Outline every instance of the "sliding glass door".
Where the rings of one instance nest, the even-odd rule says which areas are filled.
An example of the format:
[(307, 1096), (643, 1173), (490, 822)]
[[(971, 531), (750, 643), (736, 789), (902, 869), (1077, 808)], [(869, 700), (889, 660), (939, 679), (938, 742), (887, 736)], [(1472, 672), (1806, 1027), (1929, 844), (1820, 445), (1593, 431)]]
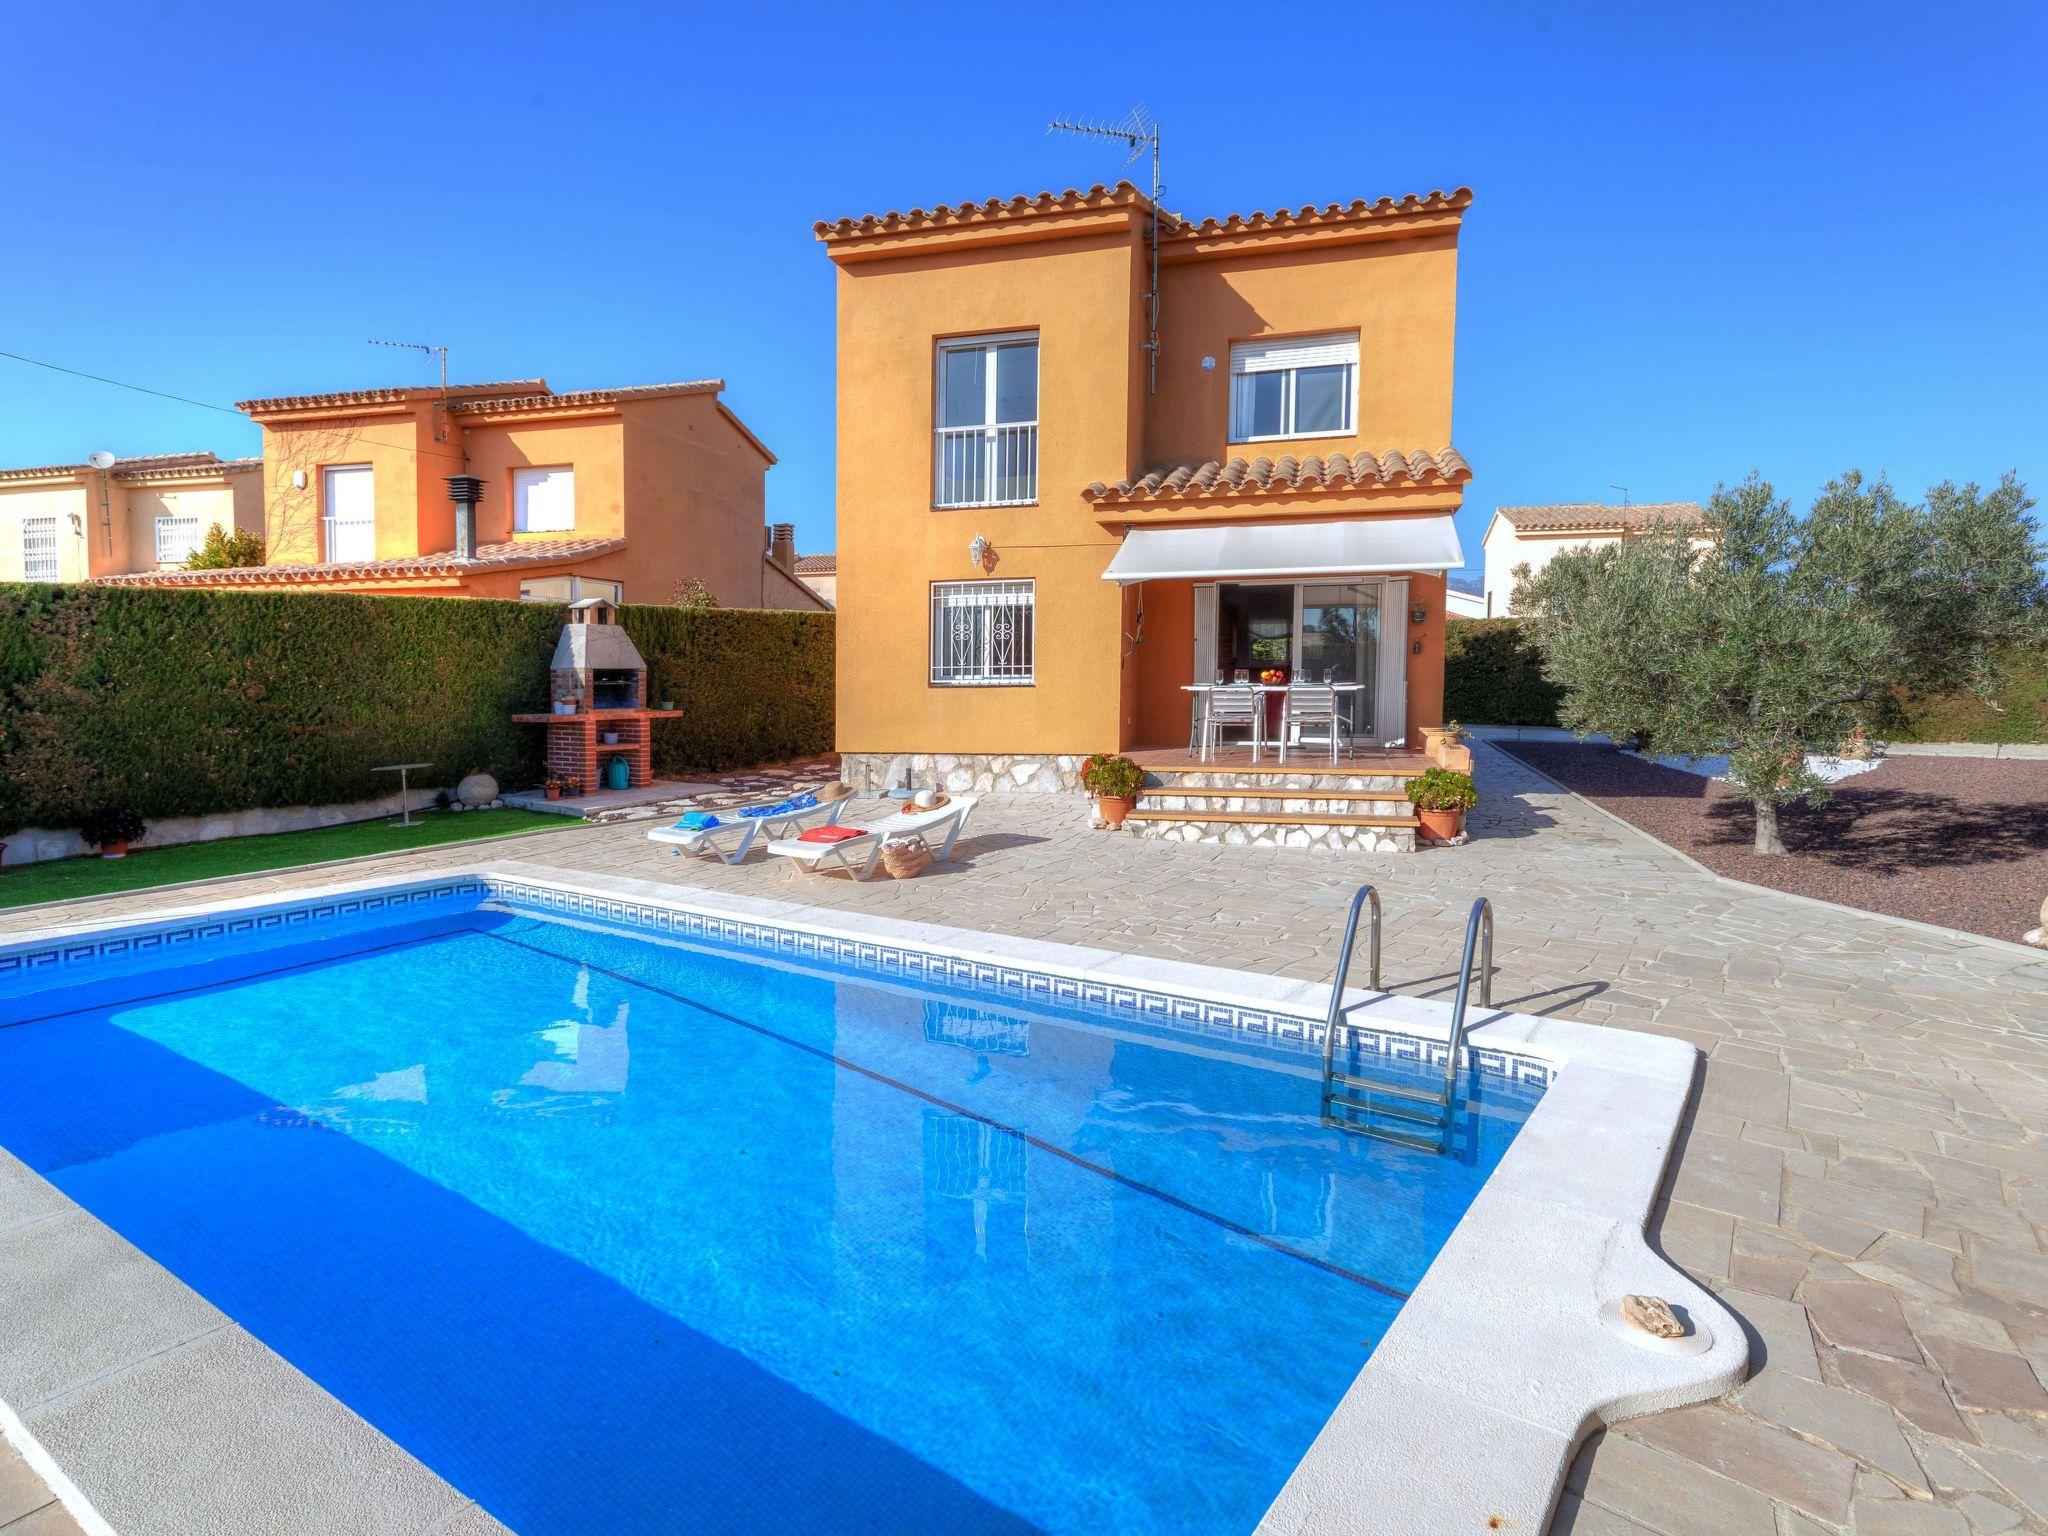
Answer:
[(1398, 617), (1406, 584), (1398, 579), (1367, 578), (1316, 582), (1271, 581), (1201, 585), (1196, 588), (1196, 672), (1202, 682), (1226, 680), (1276, 666), (1305, 681), (1358, 685), (1342, 696), (1353, 742), (1376, 745), (1401, 734), (1402, 670), (1398, 626), (1393, 642), (1382, 641), (1386, 614)]
[(1300, 672), (1309, 680), (1361, 685), (1358, 692), (1346, 695), (1352, 735), (1358, 739), (1376, 739), (1380, 644), (1380, 586), (1379, 582), (1308, 583), (1299, 586), (1299, 642)]

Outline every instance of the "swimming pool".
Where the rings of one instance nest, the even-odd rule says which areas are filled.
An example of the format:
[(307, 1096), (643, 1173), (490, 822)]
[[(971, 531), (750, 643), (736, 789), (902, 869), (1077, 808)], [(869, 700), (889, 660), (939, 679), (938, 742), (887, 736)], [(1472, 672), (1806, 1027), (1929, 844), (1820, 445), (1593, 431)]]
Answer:
[[(1543, 1096), (1550, 1068), (1512, 1052), (1474, 1050), (1446, 1158), (1324, 1129), (1317, 1114), (1317, 1053), (1302, 1015), (884, 942), (475, 879), (61, 950), (1, 972), (0, 1143), (508, 1526), (525, 1534), (670, 1530), (1249, 1531), (1270, 1506)], [(1425, 1044), (1367, 1035), (1383, 1073), (1434, 1071)]]

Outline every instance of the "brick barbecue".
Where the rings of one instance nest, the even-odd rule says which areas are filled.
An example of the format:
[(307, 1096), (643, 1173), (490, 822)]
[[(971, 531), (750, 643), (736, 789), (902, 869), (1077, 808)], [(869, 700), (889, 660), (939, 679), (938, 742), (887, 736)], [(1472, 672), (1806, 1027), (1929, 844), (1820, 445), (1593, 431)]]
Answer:
[[(549, 667), (552, 713), (514, 715), (517, 722), (547, 725), (547, 778), (569, 781), (580, 787), (573, 793), (590, 794), (603, 788), (602, 768), (614, 756), (626, 760), (631, 788), (643, 788), (651, 782), (651, 722), (680, 716), (680, 711), (647, 708), (646, 663), (617, 619), (616, 607), (603, 598), (588, 598), (571, 605)], [(609, 744), (600, 738), (615, 733), (618, 741)]]

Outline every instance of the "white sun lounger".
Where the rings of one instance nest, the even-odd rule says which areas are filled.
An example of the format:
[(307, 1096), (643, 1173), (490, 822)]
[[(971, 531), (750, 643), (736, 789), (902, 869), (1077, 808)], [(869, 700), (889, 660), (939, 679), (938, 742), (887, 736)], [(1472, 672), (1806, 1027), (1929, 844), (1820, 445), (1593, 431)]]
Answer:
[(736, 811), (720, 811), (718, 825), (704, 828), (685, 828), (680, 823), (655, 826), (646, 834), (651, 841), (671, 846), (672, 853), (696, 855), (708, 853), (731, 865), (740, 864), (765, 828), (771, 837), (788, 837), (807, 826), (836, 824), (854, 798), (848, 794), (805, 809), (772, 816), (742, 816)]
[(955, 795), (943, 806), (926, 810), (907, 810), (893, 814), (860, 828), (864, 836), (828, 843), (787, 839), (772, 841), (765, 846), (768, 854), (792, 859), (797, 870), (820, 872), (839, 867), (858, 881), (869, 877), (878, 861), (884, 844), (889, 838), (914, 834), (924, 837), (928, 844), (939, 838), (932, 851), (935, 861), (947, 861), (978, 796)]

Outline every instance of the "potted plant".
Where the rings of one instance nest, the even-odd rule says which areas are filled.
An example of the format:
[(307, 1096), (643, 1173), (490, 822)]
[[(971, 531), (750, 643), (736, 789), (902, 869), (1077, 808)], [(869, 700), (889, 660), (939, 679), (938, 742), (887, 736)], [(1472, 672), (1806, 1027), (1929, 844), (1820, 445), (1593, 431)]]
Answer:
[(551, 801), (559, 800), (570, 785), (570, 781), (560, 777), (551, 777), (545, 781), (543, 788), (546, 798)]
[(99, 849), (102, 858), (119, 858), (125, 856), (130, 842), (141, 840), (146, 830), (144, 821), (138, 814), (124, 807), (98, 809), (83, 818), (80, 829), (83, 840)]
[(1082, 765), (1081, 780), (1084, 788), (1094, 795), (1098, 817), (1111, 828), (1119, 828), (1135, 805), (1144, 780), (1144, 770), (1127, 756), (1098, 754), (1088, 758)]
[(1418, 816), (1424, 836), (1432, 841), (1451, 841), (1461, 833), (1464, 815), (1477, 803), (1476, 786), (1468, 774), (1433, 766), (1409, 781), (1406, 793)]

